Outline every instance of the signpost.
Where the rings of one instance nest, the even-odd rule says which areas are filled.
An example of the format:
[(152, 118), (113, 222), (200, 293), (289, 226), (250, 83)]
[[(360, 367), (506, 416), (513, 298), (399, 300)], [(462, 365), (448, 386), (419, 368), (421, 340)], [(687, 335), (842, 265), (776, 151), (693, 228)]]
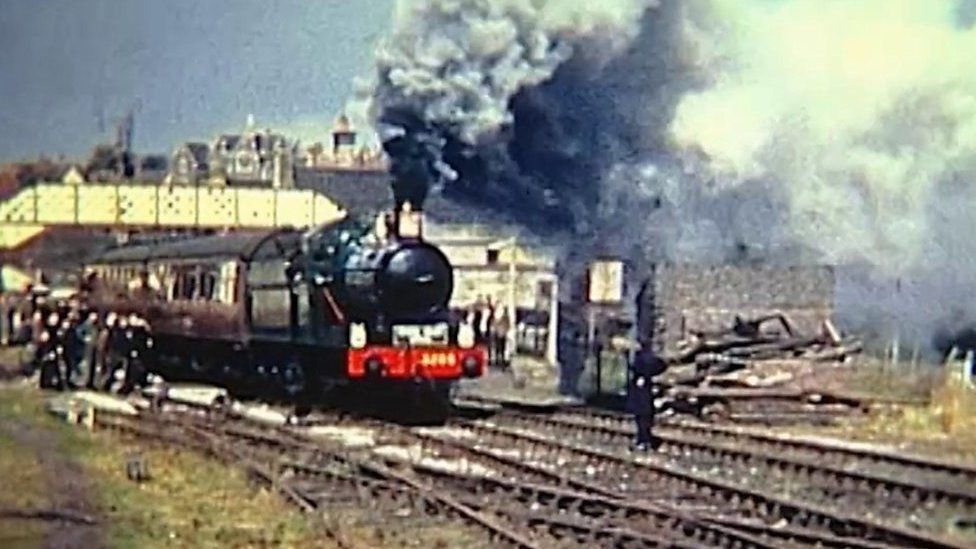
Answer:
[(595, 359), (595, 387), (597, 396), (602, 394), (602, 379), (603, 375), (602, 352), (602, 341), (604, 334), (597, 334), (598, 316), (602, 318), (606, 308), (617, 307), (622, 304), (624, 296), (624, 266), (621, 260), (614, 258), (603, 258), (590, 263), (587, 274), (588, 334), (588, 343), (589, 351)]

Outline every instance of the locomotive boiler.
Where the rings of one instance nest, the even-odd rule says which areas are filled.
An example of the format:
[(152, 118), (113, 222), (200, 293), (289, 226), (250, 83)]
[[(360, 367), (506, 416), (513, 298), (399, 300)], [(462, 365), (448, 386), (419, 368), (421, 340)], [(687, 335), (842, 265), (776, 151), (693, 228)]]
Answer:
[(350, 219), (305, 231), (285, 229), (211, 236), (160, 244), (143, 244), (110, 250), (89, 265), (93, 304), (103, 312), (136, 313), (148, 320), (155, 341), (149, 369), (168, 378), (215, 381), (241, 394), (266, 393), (271, 389), (305, 401), (380, 401), (442, 416), (447, 410), (449, 387), (459, 378), (481, 376), (486, 360), (486, 350), (475, 344), (473, 327), (451, 316), (448, 306), (453, 287), (452, 265), (440, 250), (415, 234), (377, 230)]

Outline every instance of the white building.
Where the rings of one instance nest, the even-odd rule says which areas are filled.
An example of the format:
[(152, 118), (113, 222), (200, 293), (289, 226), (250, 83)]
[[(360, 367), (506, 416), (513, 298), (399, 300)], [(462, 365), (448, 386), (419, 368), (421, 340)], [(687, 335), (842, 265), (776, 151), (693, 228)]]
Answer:
[(476, 305), (490, 302), (498, 308), (515, 309), (518, 330), (511, 335), (518, 338), (518, 348), (545, 358), (555, 364), (557, 338), (555, 332), (558, 325), (558, 279), (556, 275), (554, 255), (551, 250), (516, 236), (507, 236), (504, 231), (484, 226), (467, 224), (425, 224), (424, 239), (440, 247), (454, 267), (454, 289), (451, 306), (456, 309), (468, 309)]

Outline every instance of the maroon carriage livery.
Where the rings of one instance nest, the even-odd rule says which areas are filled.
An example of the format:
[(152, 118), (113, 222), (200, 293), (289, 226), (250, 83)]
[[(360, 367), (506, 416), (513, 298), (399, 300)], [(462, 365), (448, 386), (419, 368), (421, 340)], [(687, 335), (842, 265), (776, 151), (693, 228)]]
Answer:
[(448, 304), (453, 288), (452, 265), (439, 249), (421, 239), (381, 235), (350, 219), (303, 231), (288, 228), (210, 236), (161, 243), (130, 245), (107, 251), (86, 267), (92, 280), (91, 303), (101, 311), (140, 315), (148, 321), (153, 337), (153, 349), (146, 361), (148, 369), (170, 379), (205, 380), (242, 392), (275, 390), (287, 395), (322, 401), (351, 397), (446, 414), (453, 381), (481, 376), (486, 363), (486, 349), (475, 344), (473, 326), (451, 316)]

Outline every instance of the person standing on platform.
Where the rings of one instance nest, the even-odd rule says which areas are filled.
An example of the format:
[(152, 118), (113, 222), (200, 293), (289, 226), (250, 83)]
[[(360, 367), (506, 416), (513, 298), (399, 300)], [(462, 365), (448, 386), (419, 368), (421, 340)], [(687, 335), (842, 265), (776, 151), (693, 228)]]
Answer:
[(483, 321), (483, 315), (482, 296), (479, 295), (472, 307), (472, 326), (474, 330), (476, 343), (480, 344), (484, 343), (487, 333), (482, 329)]
[(97, 350), (98, 338), (100, 329), (99, 324), (98, 313), (94, 311), (89, 311), (85, 310), (83, 322), (76, 328), (82, 347), (81, 359), (79, 362), (79, 377), (77, 383), (81, 386), (90, 389), (94, 388), (96, 369)]
[(500, 306), (495, 309), (495, 317), (493, 320), (491, 345), (494, 349), (495, 354), (498, 365), (504, 368), (508, 366), (510, 362), (508, 355), (507, 342), (508, 344), (509, 331), (512, 327), (510, 319), (510, 315), (507, 307)]

